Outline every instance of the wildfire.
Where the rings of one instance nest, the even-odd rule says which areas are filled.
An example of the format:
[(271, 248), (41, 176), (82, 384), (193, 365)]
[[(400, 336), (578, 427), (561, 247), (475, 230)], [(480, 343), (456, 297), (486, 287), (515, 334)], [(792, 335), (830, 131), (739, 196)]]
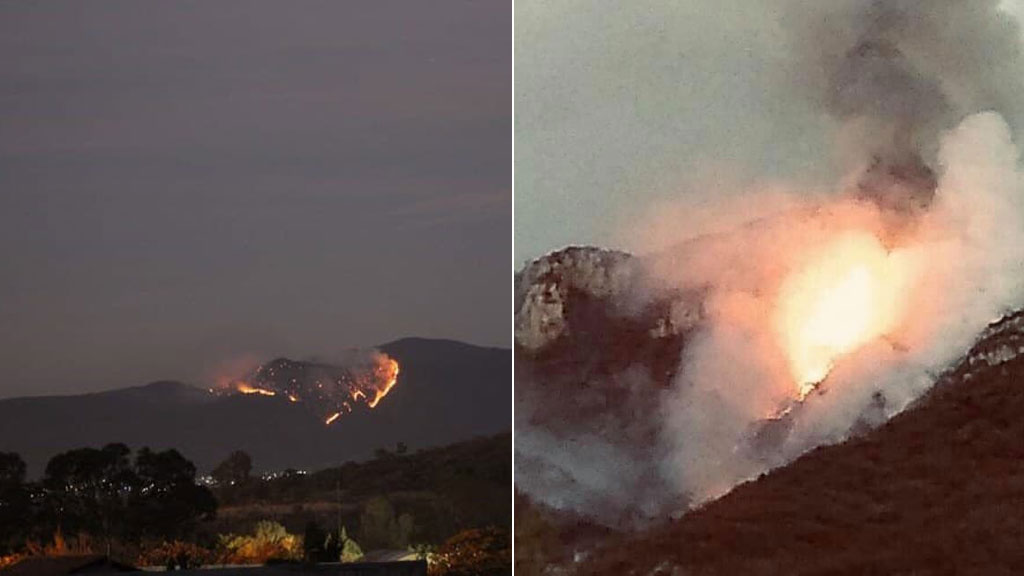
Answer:
[(912, 269), (907, 255), (898, 251), (889, 252), (873, 234), (853, 232), (844, 234), (818, 252), (806, 268), (798, 271), (785, 280), (781, 288), (775, 321), (801, 400), (825, 379), (838, 359), (896, 328), (903, 318)]
[(237, 382), (235, 385), (235, 390), (240, 393), (245, 394), (257, 394), (267, 396), (275, 396), (276, 392), (272, 390), (252, 386), (244, 382)]
[(236, 394), (278, 396), (292, 403), (300, 404), (329, 425), (345, 413), (351, 413), (360, 404), (369, 409), (375, 408), (397, 383), (399, 368), (398, 362), (378, 350), (338, 365), (309, 362), (301, 362), (280, 358), (257, 367), (254, 371), (240, 379), (226, 379), (215, 388), (209, 389), (212, 394)]
[(379, 380), (384, 382), (384, 387), (376, 389), (374, 399), (369, 401), (368, 405), (371, 409), (376, 407), (380, 400), (384, 398), (397, 382), (399, 371), (399, 367), (398, 362), (390, 358), (385, 358), (383, 363), (378, 363), (376, 373)]

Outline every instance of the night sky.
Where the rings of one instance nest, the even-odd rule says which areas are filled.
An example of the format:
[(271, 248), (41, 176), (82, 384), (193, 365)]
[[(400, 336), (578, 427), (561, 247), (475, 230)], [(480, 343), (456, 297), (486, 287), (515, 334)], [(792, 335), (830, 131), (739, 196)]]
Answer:
[(0, 9), (0, 397), (92, 391), (173, 378), (198, 383), (217, 366), (240, 356), (328, 356), (349, 347), (371, 346), (405, 336), (444, 337), (485, 345), (510, 345), (508, 257), (511, 253), (512, 11), (510, 2), (333, 2), (123, 2), (5, 2)]

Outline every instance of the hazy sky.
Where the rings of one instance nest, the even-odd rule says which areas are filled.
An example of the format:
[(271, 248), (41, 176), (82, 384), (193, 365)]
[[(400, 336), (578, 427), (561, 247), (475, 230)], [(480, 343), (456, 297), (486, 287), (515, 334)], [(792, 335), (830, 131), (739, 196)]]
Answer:
[(166, 378), (195, 381), (214, 366), (239, 354), (309, 356), (411, 336), (444, 337), (493, 346), (510, 344), (508, 256), (511, 252), (511, 3), (448, 0), (435, 2), (72, 1), (0, 3), (0, 396), (106, 389)]
[[(515, 265), (571, 243), (629, 247), (629, 234), (642, 234), (646, 214), (660, 202), (683, 199), (699, 208), (702, 202), (742, 190), (749, 180), (800, 178), (800, 187), (832, 182), (841, 170), (828, 158), (836, 125), (795, 92), (788, 50), (789, 34), (777, 23), (780, 2), (751, 2), (747, 0), (636, 0), (624, 2), (520, 0), (516, 2), (515, 86), (516, 180)], [(1014, 15), (1024, 14), (1024, 0), (1003, 0), (1003, 9)]]

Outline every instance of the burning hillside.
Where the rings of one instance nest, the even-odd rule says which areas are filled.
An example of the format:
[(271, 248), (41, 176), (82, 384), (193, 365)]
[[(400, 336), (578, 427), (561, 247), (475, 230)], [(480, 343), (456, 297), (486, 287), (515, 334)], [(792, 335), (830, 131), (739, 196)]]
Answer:
[(570, 510), (608, 525), (629, 527), (680, 514), (814, 448), (846, 439), (887, 421), (922, 395), (962, 356), (988, 324), (1024, 303), (1024, 189), (1012, 124), (995, 64), (972, 60), (973, 53), (942, 61), (935, 54), (950, 54), (950, 41), (1016, 59), (1018, 35), (990, 2), (969, 8), (959, 2), (879, 1), (865, 3), (837, 2), (811, 8), (794, 3), (778, 24), (791, 34), (791, 49), (806, 82), (793, 90), (813, 92), (809, 102), (835, 123), (852, 168), (831, 189), (805, 195), (786, 192), (786, 203), (759, 201), (768, 193), (754, 185), (745, 198), (752, 206), (772, 205), (735, 225), (699, 226), (717, 233), (691, 236), (686, 222), (653, 219), (648, 226), (667, 230), (657, 236), (673, 240), (637, 254), (573, 247), (532, 261), (516, 278), (516, 483), (531, 497), (553, 508)]
[(370, 409), (375, 408), (397, 383), (399, 374), (398, 362), (384, 353), (375, 351), (367, 354), (355, 354), (340, 365), (296, 361), (280, 358), (259, 366), (241, 377), (225, 377), (211, 392), (223, 395), (237, 394), (281, 397), (305, 407), (328, 425), (361, 406)]
[[(637, 258), (587, 249), (572, 249), (539, 259), (520, 274), (517, 331), (518, 484), (555, 507), (587, 510), (614, 524), (661, 516), (722, 494), (741, 481), (795, 457), (814, 446), (844, 438), (859, 426), (878, 424), (899, 411), (929, 387), (935, 377), (961, 354), (986, 324), (1016, 304), (1021, 287), (1021, 243), (1024, 221), (1017, 193), (1016, 155), (1003, 122), (992, 114), (969, 118), (943, 141), (947, 159), (931, 209), (892, 225), (893, 212), (852, 194), (752, 222), (729, 233), (693, 239), (674, 248)], [(593, 461), (612, 465), (594, 469)]]
[(915, 405), (880, 428), (835, 446), (819, 449), (672, 523), (624, 541), (606, 537), (607, 546), (595, 551), (578, 573), (585, 574), (936, 574), (1017, 574), (1024, 570), (1024, 533), (1019, 528), (1024, 506), (1020, 495), (1024, 489), (1024, 422), (1018, 416), (1024, 408), (1024, 346), (1024, 314), (1018, 312), (988, 327), (970, 351)]

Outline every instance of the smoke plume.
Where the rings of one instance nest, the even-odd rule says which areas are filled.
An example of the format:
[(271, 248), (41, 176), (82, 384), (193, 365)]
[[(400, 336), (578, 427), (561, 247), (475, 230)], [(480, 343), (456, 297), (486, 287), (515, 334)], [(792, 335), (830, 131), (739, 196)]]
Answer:
[[(784, 31), (790, 56), (779, 74), (789, 80), (792, 93), (836, 123), (834, 150), (846, 174), (832, 188), (811, 192), (773, 180), (717, 202), (702, 201), (698, 210), (690, 198), (674, 206), (662, 204), (640, 226), (632, 219), (622, 234), (634, 253), (643, 254), (635, 282), (615, 297), (621, 310), (637, 310), (646, 302), (675, 297), (671, 317), (700, 318), (686, 336), (677, 371), (668, 388), (657, 389), (634, 369), (611, 374), (591, 387), (618, 386), (631, 406), (632, 422), (595, 418), (586, 425), (554, 425), (536, 415), (550, 399), (534, 375), (517, 376), (517, 484), (552, 506), (577, 510), (610, 524), (631, 524), (638, 518), (658, 518), (718, 496), (735, 486), (816, 446), (842, 440), (863, 427), (880, 424), (922, 395), (967, 349), (986, 325), (1024, 303), (1024, 182), (1014, 141), (1021, 142), (1020, 31), (994, 2), (841, 0), (827, 3), (782, 2), (776, 19), (766, 24)], [(877, 258), (883, 270), (899, 270), (899, 282), (891, 285), (893, 323), (879, 336), (829, 360), (826, 377), (801, 392), (786, 343), (780, 301), (802, 271), (835, 260), (845, 242)], [(682, 295), (701, 294), (699, 302), (679, 300)]]
[(780, 19), (788, 37), (792, 39), (794, 86), (807, 88), (809, 100), (836, 119), (844, 132), (851, 160), (866, 166), (857, 186), (859, 194), (889, 209), (911, 211), (928, 206), (936, 183), (933, 170), (941, 134), (955, 126), (966, 114), (996, 109), (1016, 128), (1021, 120), (1021, 66), (1018, 25), (991, 1), (972, 2), (909, 0), (842, 0), (824, 3), (791, 3)]
[[(940, 175), (932, 208), (919, 217), (912, 236), (904, 235), (894, 252), (913, 275), (913, 284), (905, 288), (903, 318), (894, 331), (840, 359), (831, 370), (821, 394), (812, 394), (787, 416), (784, 438), (766, 450), (746, 449), (764, 421), (774, 418), (792, 396), (792, 382), (773, 325), (779, 283), (820, 246), (825, 246), (842, 231), (885, 230), (884, 212), (877, 207), (844, 201), (781, 217), (722, 238), (717, 245), (699, 247), (700, 258), (654, 258), (661, 280), (672, 286), (709, 282), (712, 290), (705, 304), (707, 323), (687, 349), (680, 374), (662, 406), (663, 440), (672, 447), (664, 472), (697, 501), (720, 495), (737, 483), (818, 445), (843, 439), (862, 418), (885, 419), (899, 411), (928, 388), (938, 374), (960, 357), (984, 327), (1024, 301), (1024, 206), (1016, 152), (1007, 125), (994, 112), (970, 116), (944, 138), (938, 154)], [(677, 266), (679, 261), (697, 263), (697, 267)]]

